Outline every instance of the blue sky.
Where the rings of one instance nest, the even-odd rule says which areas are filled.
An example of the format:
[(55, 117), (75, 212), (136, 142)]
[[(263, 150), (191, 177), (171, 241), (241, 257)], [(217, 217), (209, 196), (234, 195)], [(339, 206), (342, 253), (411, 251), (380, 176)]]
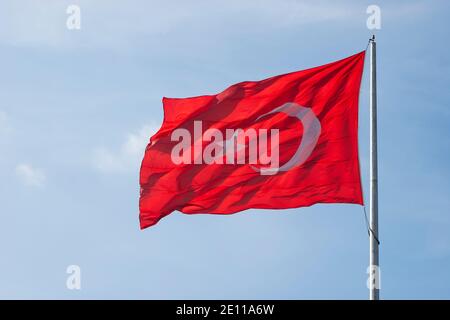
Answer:
[[(202, 299), (228, 298), (243, 299), (367, 299), (368, 239), (362, 207), (355, 205), (324, 205), (279, 211), (252, 210), (230, 216), (206, 215), (191, 216), (173, 213), (151, 229), (138, 230), (138, 170), (147, 139), (162, 123), (162, 96), (179, 97), (216, 93), (236, 82), (261, 79), (334, 61), (365, 49), (371, 31), (366, 28), (366, 6), (376, 4), (381, 7), (382, 23), (378, 36), (380, 234), (381, 296), (386, 299), (450, 299), (450, 259), (449, 80), (450, 68), (448, 36), (448, 1), (163, 1), (8, 1), (0, 2), (0, 250), (0, 298), (35, 298), (84, 299), (99, 298)], [(366, 199), (368, 194), (368, 73), (362, 83), (360, 103), (360, 155)], [(81, 6), (81, 30), (66, 29), (66, 7), (72, 3)], [(81, 290), (66, 289), (66, 267), (73, 264), (81, 266)]]

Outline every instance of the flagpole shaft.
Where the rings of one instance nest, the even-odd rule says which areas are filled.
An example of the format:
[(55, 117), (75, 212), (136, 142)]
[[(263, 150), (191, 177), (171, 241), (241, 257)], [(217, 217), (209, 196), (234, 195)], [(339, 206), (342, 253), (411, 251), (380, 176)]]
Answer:
[(376, 72), (376, 46), (375, 37), (374, 35), (370, 42), (370, 230), (370, 269), (369, 277), (370, 283), (369, 287), (370, 293), (370, 300), (379, 300), (379, 286), (380, 282), (379, 261), (378, 212), (378, 178), (377, 155), (377, 95)]

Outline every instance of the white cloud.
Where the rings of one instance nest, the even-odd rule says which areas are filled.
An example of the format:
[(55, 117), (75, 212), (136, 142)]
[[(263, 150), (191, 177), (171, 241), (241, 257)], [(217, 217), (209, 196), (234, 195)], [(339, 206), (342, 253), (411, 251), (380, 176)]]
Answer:
[(45, 184), (46, 177), (43, 171), (40, 169), (32, 167), (30, 164), (21, 164), (17, 165), (15, 170), (18, 177), (22, 182), (24, 185), (32, 187), (41, 187)]
[(155, 125), (145, 125), (138, 131), (134, 133), (128, 133), (124, 142), (117, 151), (112, 151), (104, 147), (99, 147), (94, 150), (93, 160), (93, 164), (95, 168), (102, 172), (108, 173), (127, 172), (138, 170), (146, 147), (151, 136), (157, 131), (158, 127)]

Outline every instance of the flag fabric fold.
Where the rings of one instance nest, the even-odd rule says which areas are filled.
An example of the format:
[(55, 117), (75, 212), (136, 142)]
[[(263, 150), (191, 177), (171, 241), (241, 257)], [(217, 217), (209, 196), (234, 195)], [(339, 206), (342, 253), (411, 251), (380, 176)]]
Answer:
[(141, 165), (140, 178), (140, 225), (142, 229), (153, 225), (173, 211), (178, 211), (188, 214), (206, 213), (217, 214), (229, 214), (251, 208), (270, 209), (282, 209), (308, 206), (319, 203), (344, 203), (363, 204), (358, 154), (358, 100), (365, 55), (364, 51), (344, 59), (318, 67), (277, 76), (259, 81), (246, 81), (231, 86), (219, 94), (177, 99), (163, 97), (164, 120), (160, 129), (150, 140)]

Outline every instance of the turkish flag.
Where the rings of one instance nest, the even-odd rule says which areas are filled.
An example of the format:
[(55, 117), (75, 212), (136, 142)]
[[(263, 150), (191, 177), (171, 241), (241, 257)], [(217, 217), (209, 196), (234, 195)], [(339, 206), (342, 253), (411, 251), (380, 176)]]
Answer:
[(318, 203), (346, 203), (363, 204), (358, 156), (358, 100), (365, 55), (364, 51), (347, 58), (318, 67), (277, 76), (259, 81), (246, 81), (231, 86), (219, 94), (178, 99), (172, 98), (163, 98), (164, 120), (160, 129), (150, 140), (145, 152), (140, 171), (140, 223), (141, 229), (151, 226), (175, 210), (188, 214), (204, 213), (219, 214), (229, 214), (251, 208), (278, 209), (308, 206)]

